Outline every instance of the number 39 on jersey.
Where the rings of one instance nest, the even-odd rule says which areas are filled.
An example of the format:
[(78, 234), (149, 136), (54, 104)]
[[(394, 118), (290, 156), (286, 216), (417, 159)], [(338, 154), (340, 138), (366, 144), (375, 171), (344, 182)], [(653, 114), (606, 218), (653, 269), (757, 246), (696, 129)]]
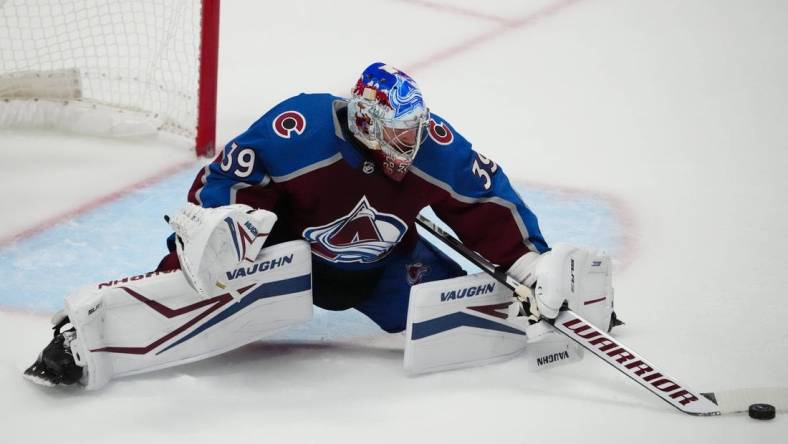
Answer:
[(236, 143), (232, 143), (229, 149), (225, 149), (220, 167), (225, 172), (229, 172), (232, 170), (234, 175), (240, 178), (247, 178), (253, 171), (255, 163), (255, 153), (253, 149), (249, 148), (240, 148)]
[(479, 153), (475, 153), (476, 157), (473, 161), (472, 166), (472, 173), (480, 179), (485, 190), (489, 190), (492, 185), (492, 177), (498, 169), (497, 164)]

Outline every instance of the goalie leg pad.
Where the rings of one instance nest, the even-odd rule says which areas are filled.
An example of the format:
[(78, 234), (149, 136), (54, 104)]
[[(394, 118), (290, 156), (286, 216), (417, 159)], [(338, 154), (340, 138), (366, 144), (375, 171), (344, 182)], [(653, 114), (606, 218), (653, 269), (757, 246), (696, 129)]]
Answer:
[(404, 365), (407, 372), (413, 374), (440, 371), (492, 363), (518, 356), (523, 350), (532, 370), (546, 369), (579, 361), (583, 358), (583, 350), (570, 339), (554, 330), (549, 324), (542, 322), (531, 324), (527, 317), (519, 316), (519, 303), (514, 300), (510, 290), (485, 273), (420, 284), (412, 287), (408, 313)]
[(485, 273), (471, 275), (416, 285), (412, 287), (409, 302), (404, 363), (405, 370), (412, 374), (439, 371), (491, 363), (507, 359), (517, 355), (525, 348), (527, 341), (523, 318), (518, 316), (518, 305), (513, 302), (512, 291)]
[[(309, 321), (312, 315), (311, 270), (311, 253), (307, 243), (299, 240), (280, 244), (262, 250), (252, 264), (223, 272), (229, 291), (206, 299), (191, 287), (180, 270), (143, 275), (86, 287), (67, 297), (65, 311), (77, 331), (77, 338), (70, 344), (76, 362), (87, 370), (82, 382), (89, 389), (99, 388), (115, 377), (141, 373), (199, 360), (225, 352), (262, 338), (289, 326)], [(240, 299), (234, 299), (230, 292), (240, 295)]]

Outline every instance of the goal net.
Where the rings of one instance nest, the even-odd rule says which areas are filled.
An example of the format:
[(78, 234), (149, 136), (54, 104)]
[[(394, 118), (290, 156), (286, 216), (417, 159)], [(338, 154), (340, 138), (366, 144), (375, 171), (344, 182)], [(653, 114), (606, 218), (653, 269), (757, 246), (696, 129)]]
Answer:
[(114, 136), (134, 136), (146, 134), (163, 134), (187, 141), (202, 155), (211, 155), (214, 147), (216, 76), (219, 0), (0, 0), (0, 128), (53, 128), (84, 133)]

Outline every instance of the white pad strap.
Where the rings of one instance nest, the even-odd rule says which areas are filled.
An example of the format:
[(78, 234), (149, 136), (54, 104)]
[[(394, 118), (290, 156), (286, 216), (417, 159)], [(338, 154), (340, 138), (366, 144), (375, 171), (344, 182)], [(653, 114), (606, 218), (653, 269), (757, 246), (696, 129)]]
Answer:
[(526, 332), (528, 336), (528, 345), (526, 349), (526, 357), (531, 370), (542, 370), (556, 367), (580, 361), (584, 355), (583, 348), (573, 341), (544, 322), (539, 322), (534, 324), (530, 324), (525, 327)]

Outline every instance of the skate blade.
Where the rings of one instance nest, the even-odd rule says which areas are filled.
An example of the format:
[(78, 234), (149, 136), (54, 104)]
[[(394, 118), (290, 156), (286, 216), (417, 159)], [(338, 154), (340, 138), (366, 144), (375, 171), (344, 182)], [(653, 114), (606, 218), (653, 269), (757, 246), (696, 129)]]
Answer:
[(26, 380), (38, 385), (42, 386), (51, 387), (55, 387), (57, 384), (48, 379), (42, 377), (36, 374), (29, 373), (25, 372), (22, 376)]

